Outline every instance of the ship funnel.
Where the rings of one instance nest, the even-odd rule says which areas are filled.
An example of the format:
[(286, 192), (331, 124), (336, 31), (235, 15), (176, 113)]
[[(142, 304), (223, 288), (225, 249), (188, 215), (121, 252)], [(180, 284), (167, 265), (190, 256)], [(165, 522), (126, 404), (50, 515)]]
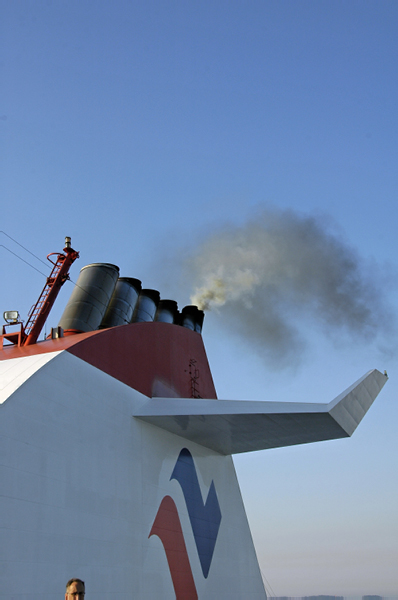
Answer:
[(140, 294), (133, 315), (132, 322), (146, 322), (153, 321), (156, 313), (157, 307), (159, 303), (160, 295), (157, 290), (147, 289), (143, 289)]
[(59, 326), (63, 328), (66, 335), (70, 333), (86, 332), (98, 329), (105, 314), (117, 281), (119, 273), (119, 268), (114, 265), (106, 263), (93, 263), (82, 268), (76, 285), (60, 320)]
[(177, 322), (178, 316), (178, 311), (177, 302), (172, 300), (162, 299), (159, 303), (157, 311), (154, 320), (160, 322), (164, 322), (173, 324)]
[(204, 312), (194, 305), (188, 305), (183, 308), (181, 312), (181, 325), (189, 329), (198, 333), (201, 333), (203, 325), (204, 316)]
[(100, 326), (100, 329), (127, 324), (131, 322), (133, 314), (141, 288), (141, 281), (134, 278), (123, 277), (118, 279), (108, 307)]

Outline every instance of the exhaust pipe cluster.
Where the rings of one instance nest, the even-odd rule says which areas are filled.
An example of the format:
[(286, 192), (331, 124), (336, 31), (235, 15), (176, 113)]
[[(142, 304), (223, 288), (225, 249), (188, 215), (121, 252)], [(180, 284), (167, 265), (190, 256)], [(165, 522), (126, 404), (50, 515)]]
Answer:
[(104, 263), (95, 263), (86, 266), (81, 269), (78, 280), (60, 320), (59, 325), (66, 335), (76, 333), (85, 332), (138, 322), (147, 322), (156, 321), (180, 325), (198, 333), (202, 331), (204, 313), (195, 306), (191, 305), (184, 307), (180, 313), (177, 304), (174, 300), (160, 299), (160, 294), (157, 290), (142, 289), (141, 280), (125, 277), (119, 277), (119, 268), (115, 265)]

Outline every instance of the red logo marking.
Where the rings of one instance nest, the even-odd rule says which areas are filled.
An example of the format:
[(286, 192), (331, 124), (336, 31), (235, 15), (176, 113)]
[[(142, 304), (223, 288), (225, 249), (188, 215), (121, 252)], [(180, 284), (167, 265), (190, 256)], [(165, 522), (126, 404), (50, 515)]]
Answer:
[(176, 596), (176, 600), (197, 600), (198, 597), (187, 552), (180, 521), (176, 506), (173, 500), (170, 496), (165, 496), (162, 501), (159, 508), (148, 538), (156, 534), (160, 539), (164, 547), (169, 567)]

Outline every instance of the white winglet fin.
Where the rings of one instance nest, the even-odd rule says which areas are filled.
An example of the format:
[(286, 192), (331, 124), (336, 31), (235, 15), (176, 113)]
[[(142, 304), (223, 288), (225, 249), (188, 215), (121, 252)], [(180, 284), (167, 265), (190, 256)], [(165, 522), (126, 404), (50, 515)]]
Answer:
[(320, 404), (285, 402), (245, 401), (181, 398), (152, 398), (133, 416), (225, 455), (347, 437), (352, 434), (382, 388), (388, 378), (375, 369), (365, 375), (329, 404)]

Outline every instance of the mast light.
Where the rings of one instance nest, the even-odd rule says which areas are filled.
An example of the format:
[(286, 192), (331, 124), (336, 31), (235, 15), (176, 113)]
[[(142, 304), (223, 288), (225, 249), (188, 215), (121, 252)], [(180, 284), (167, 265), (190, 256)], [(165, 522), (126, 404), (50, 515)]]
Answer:
[(14, 324), (19, 322), (19, 318), (20, 316), (18, 311), (6, 311), (3, 313), (3, 317), (7, 324)]

